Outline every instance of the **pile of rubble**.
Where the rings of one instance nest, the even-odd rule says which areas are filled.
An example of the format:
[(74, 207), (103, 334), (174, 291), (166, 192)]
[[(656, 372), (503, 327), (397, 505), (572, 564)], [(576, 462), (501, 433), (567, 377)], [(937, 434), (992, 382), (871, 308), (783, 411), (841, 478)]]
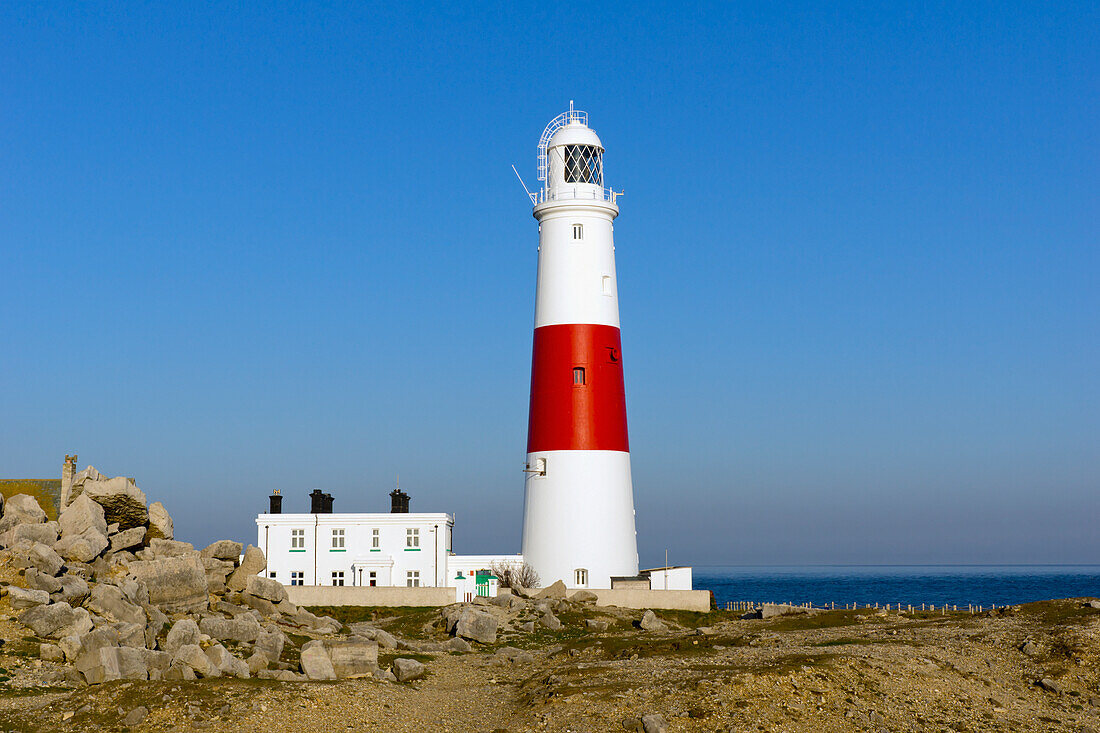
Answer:
[[(343, 625), (331, 618), (319, 617), (291, 603), (281, 583), (258, 575), (267, 565), (261, 549), (225, 539), (198, 551), (189, 543), (173, 540), (173, 521), (159, 501), (147, 506), (145, 494), (128, 477), (107, 478), (90, 466), (75, 476), (57, 521), (51, 521), (33, 497), (20, 494), (0, 503), (0, 563), (22, 574), (21, 582), (1, 588), (19, 623), (30, 628), (39, 640), (39, 657), (62, 666), (70, 682), (94, 684), (117, 679), (186, 680), (229, 675), (287, 680), (332, 679), (372, 675), (385, 679), (410, 679), (418, 675), (406, 662), (384, 671), (377, 668), (379, 643), (370, 636), (386, 633), (366, 628), (361, 635), (336, 637)], [(288, 634), (312, 637), (298, 651)]]

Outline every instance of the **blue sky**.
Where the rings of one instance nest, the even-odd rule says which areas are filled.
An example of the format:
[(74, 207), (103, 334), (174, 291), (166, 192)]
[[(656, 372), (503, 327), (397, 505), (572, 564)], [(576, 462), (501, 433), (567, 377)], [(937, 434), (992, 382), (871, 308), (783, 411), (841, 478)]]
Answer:
[(248, 540), (271, 488), (282, 489), (288, 509), (304, 510), (311, 487), (330, 490), (339, 510), (384, 510), (397, 473), (417, 509), (455, 512), (458, 552), (518, 551), (537, 233), (512, 163), (532, 182), (541, 127), (575, 99), (605, 143), (607, 182), (625, 192), (615, 231), (641, 562), (709, 563), (1100, 562), (1100, 254), (1100, 87), (1100, 11), (1095, 3), (829, 4), (417, 6), (413, 4), (5, 4), (0, 7), (0, 165), (0, 477), (54, 477), (66, 451), (110, 474), (128, 474), (175, 515), (179, 534), (200, 544), (226, 535)]

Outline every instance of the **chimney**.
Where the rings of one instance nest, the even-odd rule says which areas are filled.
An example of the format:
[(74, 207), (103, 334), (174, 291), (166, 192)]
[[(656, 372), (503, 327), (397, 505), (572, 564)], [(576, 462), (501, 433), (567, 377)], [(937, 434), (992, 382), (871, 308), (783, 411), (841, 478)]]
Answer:
[(275, 489), (269, 499), (270, 504), (269, 511), (270, 514), (281, 514), (282, 504), (282, 497), (279, 490)]
[(315, 489), (310, 493), (311, 505), (311, 513), (318, 514), (332, 514), (333, 500), (332, 495), (321, 491), (320, 489)]
[(390, 492), (391, 500), (391, 513), (409, 513), (409, 495), (404, 492), (398, 487), (394, 491)]
[(61, 504), (58, 508), (59, 512), (68, 505), (76, 470), (77, 454), (71, 455), (66, 454), (64, 459), (61, 483), (61, 491), (60, 498)]

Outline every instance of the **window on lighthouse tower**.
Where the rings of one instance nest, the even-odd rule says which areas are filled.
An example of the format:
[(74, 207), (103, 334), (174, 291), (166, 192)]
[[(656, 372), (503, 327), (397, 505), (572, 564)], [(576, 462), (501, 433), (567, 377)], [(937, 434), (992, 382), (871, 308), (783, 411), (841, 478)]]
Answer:
[(575, 367), (573, 370), (573, 382), (575, 386), (580, 386), (585, 384), (585, 367)]
[(573, 240), (583, 240), (583, 224), (573, 224)]

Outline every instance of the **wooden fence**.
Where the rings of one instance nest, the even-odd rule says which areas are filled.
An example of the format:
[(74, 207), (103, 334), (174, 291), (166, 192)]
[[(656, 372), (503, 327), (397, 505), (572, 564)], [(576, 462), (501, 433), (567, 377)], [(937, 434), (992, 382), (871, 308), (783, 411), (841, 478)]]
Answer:
[(989, 606), (972, 604), (961, 606), (954, 604), (943, 604), (939, 605), (923, 603), (918, 606), (914, 604), (889, 603), (859, 604), (854, 603), (817, 605), (809, 603), (773, 602), (764, 603), (745, 601), (726, 601), (724, 607), (726, 611), (752, 612), (758, 610), (764, 605), (777, 605), (803, 609), (810, 611), (847, 610), (856, 610), (860, 609), (893, 611), (910, 613), (915, 612), (937, 612), (943, 614), (950, 612), (962, 612), (974, 614), (992, 610), (999, 607), (994, 605)]

